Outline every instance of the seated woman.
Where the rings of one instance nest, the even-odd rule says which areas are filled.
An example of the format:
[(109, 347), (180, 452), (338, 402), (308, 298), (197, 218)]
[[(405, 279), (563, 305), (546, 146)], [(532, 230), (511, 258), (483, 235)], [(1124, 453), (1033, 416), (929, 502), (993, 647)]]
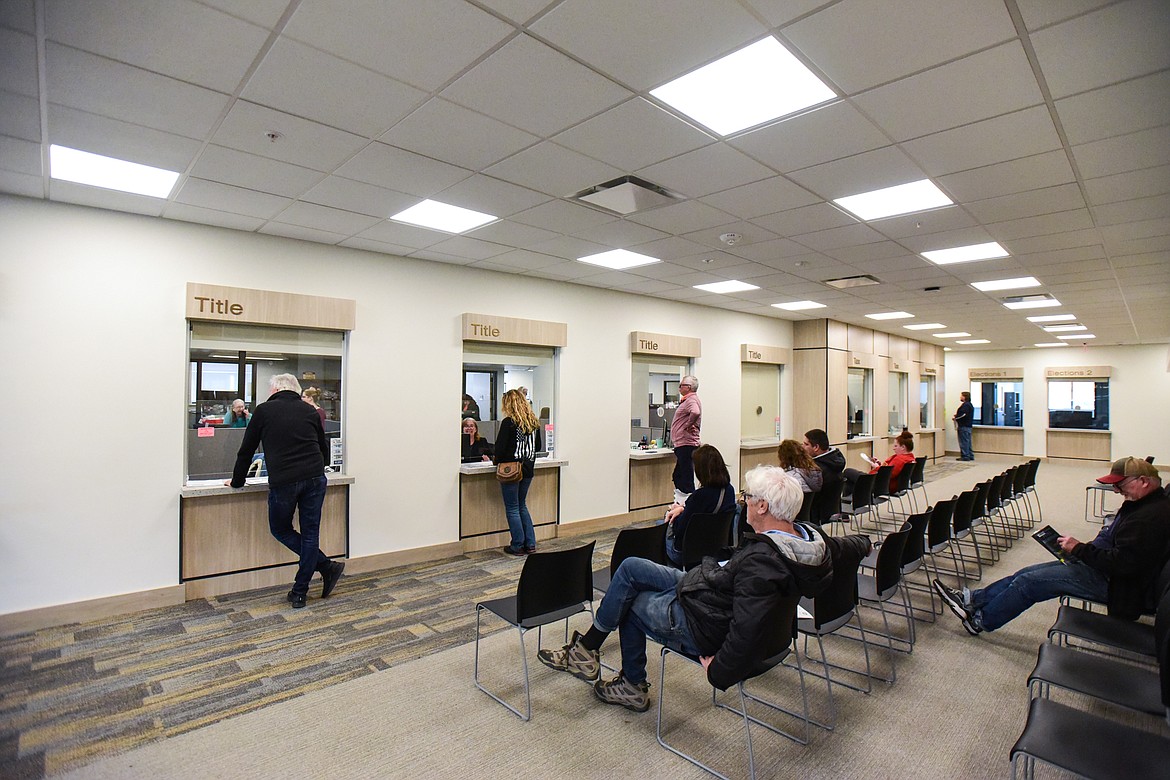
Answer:
[[(905, 468), (915, 463), (913, 435), (904, 430), (895, 440), (893, 446), (893, 454), (881, 463), (866, 458), (873, 466), (868, 473), (875, 474), (880, 466), (889, 465), (893, 467), (891, 472), (890, 489), (892, 493), (901, 489), (901, 478), (903, 471), (908, 479), (912, 475), (913, 469), (904, 472)], [(863, 472), (848, 467), (842, 472), (842, 477), (845, 482), (842, 492), (843, 496), (851, 496), (857, 479)]]
[(797, 479), (804, 493), (814, 493), (819, 491), (823, 484), (823, 475), (820, 468), (799, 442), (792, 439), (785, 439), (778, 446), (777, 455), (780, 467)]
[(667, 533), (666, 550), (668, 558), (680, 568), (683, 564), (683, 541), (688, 524), (695, 515), (728, 511), (736, 509), (736, 494), (727, 468), (720, 452), (712, 445), (701, 445), (693, 453), (693, 463), (695, 474), (701, 484), (687, 499), (685, 504), (673, 504), (666, 513), (665, 520), (673, 528)]
[(462, 419), (461, 428), (461, 445), (462, 449), (461, 462), (465, 463), (490, 462), (493, 454), (493, 445), (479, 434), (478, 424), (475, 419), (468, 417)]

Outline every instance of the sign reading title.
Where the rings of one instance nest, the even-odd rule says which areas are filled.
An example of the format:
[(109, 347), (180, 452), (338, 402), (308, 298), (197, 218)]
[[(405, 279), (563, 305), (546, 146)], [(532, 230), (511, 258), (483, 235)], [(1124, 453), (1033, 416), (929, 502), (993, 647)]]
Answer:
[(523, 319), (482, 314), (464, 313), (462, 317), (462, 340), (467, 341), (494, 342), (534, 346), (563, 347), (567, 346), (567, 325), (563, 323)]
[(191, 320), (228, 322), (328, 330), (354, 330), (356, 301), (280, 292), (195, 283), (187, 283), (186, 317)]
[(654, 355), (664, 355), (676, 357), (696, 358), (701, 356), (701, 340), (697, 338), (640, 331), (632, 331), (631, 336), (631, 354)]
[(778, 365), (787, 365), (791, 363), (791, 349), (783, 347), (749, 344), (741, 344), (741, 363), (756, 363)]

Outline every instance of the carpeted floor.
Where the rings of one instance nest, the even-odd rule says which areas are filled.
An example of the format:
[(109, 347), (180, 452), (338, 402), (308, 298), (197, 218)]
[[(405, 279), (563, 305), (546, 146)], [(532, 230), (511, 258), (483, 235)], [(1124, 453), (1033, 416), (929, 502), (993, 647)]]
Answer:
[[(541, 777), (542, 758), (587, 776), (611, 776), (627, 763), (573, 758), (608, 739), (640, 753), (642, 772), (657, 776), (656, 766), (670, 767), (672, 777), (687, 764), (654, 747), (653, 718), (599, 705), (583, 684), (537, 665), (530, 640), (534, 722), (524, 725), (470, 685), (475, 600), (512, 592), (522, 561), (491, 550), (430, 564), (344, 578), (335, 595), (297, 612), (288, 608), (281, 587), (0, 639), (0, 777), (39, 778), (76, 770), (77, 777), (237, 777), (250, 762), (259, 762), (249, 776), (339, 776), (329, 768), (340, 762), (343, 776), (423, 776), (510, 774)], [(869, 777), (993, 777), (1006, 775), (1006, 752), (1022, 724), (1027, 698), (1023, 682), (1053, 611), (1045, 604), (991, 637), (969, 638), (949, 613), (921, 628), (915, 654), (898, 659), (898, 683), (866, 697), (838, 689), (842, 723), (837, 735), (818, 732), (810, 746), (795, 753), (788, 742), (762, 752), (763, 777), (789, 773), (793, 760), (818, 776), (850, 776), (863, 756), (839, 749), (838, 737), (847, 732), (850, 745), (864, 744)], [(1040, 479), (1048, 523), (1058, 516), (1094, 532), (1081, 518), (1083, 487), (1101, 467), (1044, 464)], [(967, 488), (1018, 460), (994, 457), (970, 463), (941, 461), (926, 472), (933, 499)], [(696, 729), (697, 743), (721, 746), (727, 725), (725, 712), (691, 721), (706, 693), (681, 664), (677, 675), (688, 728)], [(487, 668), (517, 672), (515, 635), (506, 632), (484, 642)], [(1045, 559), (1046, 553), (1028, 540), (1009, 551), (993, 574)], [(838, 640), (830, 652), (860, 663), (860, 646)], [(615, 533), (598, 534), (596, 565), (604, 565)], [(621, 731), (600, 740), (568, 728), (584, 717), (586, 730)], [(934, 759), (915, 753), (940, 739), (946, 756)], [(828, 709), (823, 688), (813, 688), (813, 708)], [(739, 754), (718, 747), (713, 755), (734, 764)], [(570, 546), (582, 540), (565, 538), (545, 546)], [(793, 689), (776, 694), (787, 702), (800, 695)], [(300, 746), (307, 735), (314, 746), (307, 756)], [(883, 654), (875, 659), (880, 671), (889, 669)]]

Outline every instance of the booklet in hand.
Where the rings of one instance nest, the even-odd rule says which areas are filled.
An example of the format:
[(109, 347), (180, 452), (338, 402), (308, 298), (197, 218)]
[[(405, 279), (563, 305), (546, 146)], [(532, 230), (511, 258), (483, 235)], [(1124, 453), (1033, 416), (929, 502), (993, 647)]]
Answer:
[(1038, 542), (1054, 556), (1063, 563), (1067, 563), (1064, 552), (1058, 541), (1059, 533), (1054, 530), (1051, 526), (1047, 525), (1032, 534), (1033, 538)]

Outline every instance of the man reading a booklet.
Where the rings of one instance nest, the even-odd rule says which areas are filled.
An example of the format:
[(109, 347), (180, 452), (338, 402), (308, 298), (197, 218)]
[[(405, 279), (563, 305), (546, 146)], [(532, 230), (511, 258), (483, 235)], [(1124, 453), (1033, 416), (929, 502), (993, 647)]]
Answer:
[(1133, 621), (1154, 604), (1153, 584), (1170, 551), (1170, 500), (1162, 490), (1158, 469), (1140, 458), (1128, 457), (1114, 461), (1110, 473), (1097, 479), (1126, 498), (1113, 521), (1105, 525), (1093, 541), (1086, 543), (1069, 536), (1059, 536), (1057, 541), (1065, 559), (1029, 566), (980, 590), (952, 589), (935, 579), (932, 585), (971, 635), (996, 630), (1037, 603), (1065, 595), (1106, 604), (1110, 615)]

